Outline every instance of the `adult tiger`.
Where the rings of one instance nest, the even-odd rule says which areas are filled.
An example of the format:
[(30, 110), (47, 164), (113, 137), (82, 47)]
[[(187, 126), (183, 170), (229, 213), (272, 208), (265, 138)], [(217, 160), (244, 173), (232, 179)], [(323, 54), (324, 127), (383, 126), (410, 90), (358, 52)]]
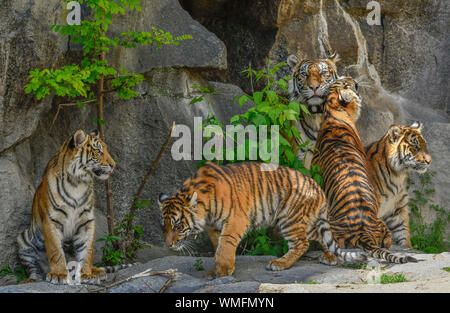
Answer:
[(39, 263), (46, 255), (50, 266), (50, 271), (46, 276), (46, 280), (53, 283), (72, 283), (68, 275), (66, 260), (63, 248), (68, 245), (73, 248), (78, 265), (76, 278), (82, 282), (104, 275), (104, 271), (93, 266), (95, 225), (94, 214), (94, 206), (95, 202), (92, 176), (103, 180), (107, 179), (115, 167), (115, 163), (110, 155), (104, 142), (98, 137), (97, 133), (87, 134), (82, 130), (77, 130), (73, 135), (66, 139), (56, 154), (49, 162), (44, 173), (42, 181), (35, 193), (33, 203), (31, 225), (20, 234), (17, 238), (19, 249), (19, 257), (29, 276), (29, 281), (42, 280), (42, 272)]
[(367, 158), (370, 165), (369, 174), (380, 203), (378, 215), (384, 222), (392, 234), (392, 239), (405, 248), (411, 248), (409, 228), (408, 193), (406, 188), (408, 175), (413, 171), (420, 173), (425, 173), (432, 161), (431, 156), (428, 151), (426, 142), (421, 133), (422, 123), (415, 122), (410, 126), (393, 125), (381, 139), (372, 143), (366, 147)]
[(199, 169), (195, 176), (185, 181), (182, 187), (172, 198), (162, 193), (159, 197), (166, 245), (179, 251), (189, 244), (186, 239), (190, 235), (195, 235), (206, 229), (215, 249), (215, 259), (216, 275), (221, 276), (231, 275), (234, 270), (236, 248), (247, 231), (264, 226), (278, 226), (282, 235), (288, 242), (289, 250), (283, 257), (269, 262), (268, 269), (281, 270), (291, 267), (309, 247), (308, 239), (315, 239), (322, 243), (325, 252), (320, 261), (327, 264), (337, 264), (337, 254), (345, 260), (365, 260), (365, 255), (340, 251), (333, 239), (327, 221), (327, 205), (325, 196), (319, 185), (313, 180), (290, 168), (255, 162), (229, 164), (222, 167), (209, 162)]
[[(338, 79), (336, 64), (339, 59), (338, 55), (335, 53), (328, 58), (312, 60), (305, 59), (301, 63), (295, 55), (288, 56), (287, 61), (291, 69), (293, 78), (289, 82), (289, 97), (291, 101), (295, 101), (306, 105), (310, 114), (300, 111), (299, 121), (295, 123), (300, 133), (302, 140), (310, 140), (309, 145), (297, 153), (297, 157), (305, 157), (305, 167), (309, 169), (317, 137), (322, 119), (322, 105), (326, 98), (328, 89), (333, 82)], [(302, 145), (303, 143), (300, 139), (296, 139), (297, 145)]]
[(387, 250), (381, 248), (389, 248), (391, 244), (390, 233), (382, 221), (377, 217), (378, 209), (377, 197), (369, 179), (365, 152), (356, 128), (355, 123), (360, 113), (361, 100), (356, 90), (356, 83), (351, 77), (344, 77), (331, 85), (327, 99), (324, 105), (323, 120), (316, 144), (316, 150), (312, 162), (321, 168), (323, 174), (324, 188), (329, 203), (329, 222), (335, 239), (341, 248), (348, 247), (356, 247), (364, 250), (374, 257), (384, 259), (394, 263), (402, 263), (416, 261), (413, 257), (399, 257), (392, 254)]

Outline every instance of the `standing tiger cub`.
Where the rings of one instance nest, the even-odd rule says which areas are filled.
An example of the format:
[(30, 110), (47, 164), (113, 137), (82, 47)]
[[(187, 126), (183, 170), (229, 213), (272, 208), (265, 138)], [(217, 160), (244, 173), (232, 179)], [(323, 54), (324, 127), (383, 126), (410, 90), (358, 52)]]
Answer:
[(39, 263), (46, 255), (50, 266), (50, 271), (46, 276), (46, 280), (53, 283), (73, 283), (68, 276), (66, 260), (63, 248), (69, 245), (75, 253), (76, 259), (78, 264), (75, 275), (77, 282), (88, 281), (98, 276), (104, 276), (104, 271), (93, 266), (95, 225), (94, 214), (94, 199), (93, 176), (103, 180), (107, 179), (115, 167), (115, 162), (109, 154), (105, 144), (97, 135), (97, 133), (87, 134), (82, 130), (78, 130), (67, 139), (59, 149), (57, 153), (49, 162), (44, 173), (42, 182), (35, 192), (32, 209), (32, 218), (30, 227), (24, 230), (17, 238), (19, 249), (19, 257), (27, 272), (30, 281), (42, 280), (42, 271)]
[(220, 166), (209, 162), (199, 169), (195, 176), (185, 181), (181, 189), (171, 197), (161, 194), (159, 200), (162, 213), (166, 245), (178, 251), (189, 245), (188, 235), (197, 235), (206, 228), (215, 250), (215, 267), (217, 276), (229, 276), (234, 272), (236, 248), (247, 231), (265, 226), (278, 226), (281, 234), (288, 242), (289, 251), (279, 259), (269, 261), (268, 270), (282, 270), (291, 267), (309, 247), (308, 239), (319, 240), (325, 251), (321, 261), (327, 264), (337, 264), (337, 255), (346, 260), (364, 260), (366, 256), (355, 253), (342, 252), (337, 246), (332, 237), (327, 220), (327, 205), (325, 196), (319, 185), (312, 179), (290, 168), (268, 164), (252, 162), (231, 164)]
[(391, 232), (392, 239), (404, 248), (411, 248), (409, 228), (408, 193), (406, 188), (408, 175), (413, 171), (420, 173), (425, 173), (432, 161), (431, 155), (428, 153), (426, 142), (421, 133), (422, 123), (416, 122), (409, 126), (391, 126), (388, 131), (380, 140), (373, 143), (366, 147), (367, 157), (370, 166), (369, 173), (373, 186), (377, 194), (380, 203), (378, 215), (384, 222)]
[(404, 257), (395, 256), (387, 250), (391, 244), (390, 232), (378, 216), (378, 203), (375, 191), (370, 182), (365, 151), (355, 125), (360, 113), (361, 99), (356, 91), (357, 86), (354, 80), (348, 76), (336, 81), (330, 88), (327, 100), (324, 105), (323, 120), (317, 141), (315, 154), (312, 163), (318, 165), (323, 172), (324, 188), (330, 209), (329, 214), (329, 222), (335, 239), (338, 243), (340, 248), (354, 247), (361, 248), (373, 257), (381, 258), (394, 263), (403, 263), (417, 261), (413, 258), (408, 256)]

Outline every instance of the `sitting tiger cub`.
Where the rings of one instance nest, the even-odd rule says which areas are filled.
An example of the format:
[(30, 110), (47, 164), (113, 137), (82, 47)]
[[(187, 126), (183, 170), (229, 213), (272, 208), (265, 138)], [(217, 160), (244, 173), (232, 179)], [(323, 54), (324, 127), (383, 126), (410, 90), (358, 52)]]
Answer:
[(93, 176), (103, 180), (107, 179), (115, 167), (115, 162), (109, 154), (105, 144), (96, 133), (87, 134), (82, 130), (77, 130), (73, 135), (66, 139), (56, 154), (49, 162), (44, 173), (42, 182), (35, 192), (32, 209), (32, 218), (30, 227), (24, 230), (17, 238), (19, 249), (19, 257), (27, 272), (30, 281), (42, 280), (42, 272), (39, 263), (46, 255), (50, 266), (50, 271), (46, 276), (46, 280), (53, 283), (72, 283), (68, 273), (63, 247), (68, 244), (72, 245), (78, 264), (76, 276), (77, 283), (84, 282), (105, 274), (103, 270), (93, 267), (95, 223), (94, 216), (94, 208), (95, 200), (94, 195)]
[(373, 143), (366, 147), (367, 158), (371, 166), (369, 172), (372, 184), (377, 194), (380, 203), (378, 215), (384, 222), (391, 232), (392, 239), (398, 243), (402, 248), (411, 248), (409, 229), (408, 194), (406, 188), (408, 175), (413, 171), (420, 173), (425, 173), (432, 161), (431, 155), (428, 153), (426, 142), (421, 133), (422, 124), (418, 122), (414, 122), (411, 126), (391, 126), (388, 131), (380, 140)]
[(370, 256), (383, 259), (393, 263), (414, 262), (418, 260), (408, 256), (402, 257), (394, 255), (387, 250), (391, 244), (390, 232), (378, 216), (378, 203), (375, 191), (371, 184), (368, 172), (368, 164), (365, 151), (355, 125), (356, 121), (360, 115), (361, 99), (357, 91), (357, 83), (350, 77), (343, 77), (332, 84), (329, 90), (327, 99), (323, 108), (323, 120), (316, 144), (316, 150), (311, 163), (319, 166), (323, 173), (324, 187), (330, 209), (328, 213), (330, 225), (335, 239), (338, 243), (340, 248), (348, 248), (353, 247), (360, 248), (367, 252)]
[(307, 251), (309, 244), (308, 239), (318, 240), (322, 245), (325, 252), (320, 261), (327, 264), (337, 264), (337, 254), (345, 260), (364, 260), (366, 256), (355, 253), (343, 252), (337, 246), (332, 237), (327, 220), (327, 205), (325, 196), (319, 185), (312, 179), (290, 168), (268, 164), (254, 162), (229, 164), (222, 167), (208, 161), (194, 177), (186, 180), (181, 189), (171, 197), (161, 193), (158, 201), (162, 211), (166, 245), (176, 250), (182, 250), (189, 241), (185, 239), (190, 235), (195, 235), (206, 229), (215, 249), (215, 272), (217, 276), (227, 276), (233, 273), (235, 266), (235, 255), (237, 246), (248, 231), (265, 226), (278, 226), (282, 235), (288, 242), (289, 250), (283, 257), (269, 262), (268, 270), (283, 270), (290, 267)]

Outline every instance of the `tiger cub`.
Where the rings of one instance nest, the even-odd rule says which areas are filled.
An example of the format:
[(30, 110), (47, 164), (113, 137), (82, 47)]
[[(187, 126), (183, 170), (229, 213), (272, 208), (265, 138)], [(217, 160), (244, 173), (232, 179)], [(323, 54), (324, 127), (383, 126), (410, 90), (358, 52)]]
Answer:
[(189, 244), (188, 235), (196, 235), (206, 229), (215, 250), (215, 272), (217, 276), (229, 276), (234, 272), (236, 247), (248, 231), (265, 226), (278, 226), (281, 234), (288, 242), (289, 251), (279, 259), (269, 261), (267, 268), (275, 271), (289, 268), (307, 251), (309, 244), (308, 239), (318, 240), (323, 246), (325, 252), (320, 261), (327, 264), (337, 264), (336, 253), (346, 261), (359, 259), (364, 260), (366, 256), (355, 253), (345, 253), (338, 248), (332, 237), (327, 220), (327, 205), (325, 196), (319, 185), (312, 179), (290, 168), (268, 164), (254, 162), (229, 164), (222, 167), (208, 161), (195, 176), (185, 181), (181, 189), (170, 197), (164, 194), (159, 196), (159, 203), (162, 213), (166, 245), (179, 251)]
[(411, 248), (409, 228), (408, 193), (406, 189), (408, 175), (413, 171), (420, 173), (426, 172), (432, 161), (431, 156), (428, 151), (426, 142), (421, 133), (422, 124), (418, 122), (414, 122), (411, 126), (405, 126), (395, 125), (391, 126), (385, 135), (378, 141), (372, 143), (366, 147), (367, 158), (370, 165), (369, 174), (380, 203), (378, 215), (384, 222), (392, 234), (392, 239), (404, 248)]
[[(322, 119), (322, 105), (326, 99), (328, 89), (332, 83), (338, 79), (336, 63), (339, 59), (338, 55), (335, 53), (326, 59), (317, 59), (312, 61), (306, 59), (300, 62), (295, 55), (288, 56), (287, 61), (291, 69), (293, 78), (289, 82), (289, 99), (306, 105), (310, 114), (306, 114), (301, 110), (298, 122), (296, 122), (296, 126), (301, 136), (302, 140), (310, 140), (309, 146), (298, 152), (297, 157), (301, 158), (305, 158), (305, 166), (309, 170), (314, 148)], [(303, 144), (300, 139), (295, 139), (298, 146)]]
[(403, 263), (416, 260), (410, 257), (397, 257), (382, 247), (389, 248), (391, 244), (390, 232), (377, 216), (378, 210), (378, 204), (375, 192), (369, 180), (365, 151), (357, 131), (355, 123), (360, 113), (361, 100), (356, 90), (356, 83), (352, 78), (346, 77), (336, 81), (330, 88), (328, 97), (324, 105), (323, 121), (318, 136), (315, 153), (312, 163), (319, 166), (323, 172), (324, 188), (329, 206), (329, 222), (335, 239), (341, 248), (352, 247), (361, 248), (373, 257), (384, 259), (394, 263)]
[(42, 280), (42, 270), (39, 263), (46, 255), (50, 266), (50, 271), (46, 276), (46, 280), (52, 283), (73, 283), (68, 275), (66, 260), (63, 248), (68, 245), (72, 247), (78, 263), (76, 275), (77, 283), (90, 280), (95, 277), (105, 275), (104, 271), (92, 266), (94, 254), (94, 237), (95, 231), (94, 208), (95, 201), (93, 183), (93, 176), (102, 180), (108, 179), (116, 164), (110, 155), (104, 142), (98, 137), (97, 133), (87, 134), (82, 130), (77, 130), (73, 135), (66, 139), (56, 154), (49, 162), (44, 173), (42, 181), (35, 193), (33, 203), (31, 225), (20, 234), (17, 238), (19, 249), (19, 258), (26, 270), (30, 281)]

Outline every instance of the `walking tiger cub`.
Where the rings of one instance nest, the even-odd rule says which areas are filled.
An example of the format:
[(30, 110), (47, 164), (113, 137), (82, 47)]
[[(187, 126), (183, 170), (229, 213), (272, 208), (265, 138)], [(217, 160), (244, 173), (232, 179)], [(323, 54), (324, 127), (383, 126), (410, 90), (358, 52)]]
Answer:
[(323, 121), (318, 136), (315, 153), (312, 162), (320, 167), (323, 173), (324, 187), (330, 209), (328, 216), (334, 238), (341, 248), (352, 247), (361, 248), (373, 257), (384, 259), (394, 263), (402, 263), (416, 261), (413, 257), (397, 257), (382, 247), (389, 248), (391, 244), (390, 232), (377, 216), (378, 210), (378, 204), (375, 192), (369, 180), (368, 169), (364, 148), (356, 129), (355, 123), (360, 113), (361, 100), (356, 90), (356, 83), (352, 78), (348, 77), (337, 80), (330, 88), (329, 94), (324, 105)]
[(179, 251), (189, 244), (188, 236), (197, 234), (206, 229), (215, 249), (215, 272), (217, 276), (229, 276), (234, 272), (236, 248), (247, 231), (265, 226), (278, 226), (281, 234), (288, 242), (289, 251), (279, 259), (269, 261), (268, 270), (282, 270), (291, 267), (309, 247), (308, 239), (318, 240), (322, 245), (325, 252), (320, 261), (327, 264), (337, 264), (337, 254), (346, 261), (353, 260), (365, 260), (365, 256), (357, 253), (342, 252), (337, 246), (332, 237), (327, 220), (327, 205), (325, 196), (319, 185), (312, 179), (290, 168), (268, 164), (252, 162), (244, 163), (237, 163), (221, 166), (209, 162), (199, 169), (195, 176), (185, 181), (181, 189), (170, 197), (162, 193), (159, 197), (166, 245)]
[(428, 151), (426, 142), (421, 133), (422, 124), (418, 122), (414, 122), (411, 126), (391, 126), (388, 131), (380, 140), (373, 143), (366, 147), (367, 159), (371, 166), (369, 172), (372, 184), (377, 194), (380, 203), (378, 215), (384, 222), (390, 231), (393, 239), (401, 246), (405, 248), (411, 248), (409, 228), (408, 193), (406, 188), (408, 175), (413, 171), (420, 173), (425, 173), (432, 161), (431, 156)]
[(103, 270), (92, 266), (94, 251), (93, 247), (95, 230), (94, 209), (95, 202), (92, 176), (103, 180), (107, 179), (115, 167), (115, 162), (109, 154), (105, 144), (95, 133), (87, 134), (81, 130), (77, 130), (73, 135), (66, 139), (56, 154), (49, 162), (44, 173), (42, 181), (35, 193), (33, 203), (31, 225), (18, 236), (19, 257), (27, 272), (30, 281), (42, 280), (42, 272), (39, 263), (46, 255), (50, 266), (50, 271), (46, 276), (46, 280), (53, 283), (72, 283), (68, 274), (63, 246), (71, 246), (75, 254), (78, 264), (75, 277), (78, 282), (89, 281), (94, 278), (105, 275)]

